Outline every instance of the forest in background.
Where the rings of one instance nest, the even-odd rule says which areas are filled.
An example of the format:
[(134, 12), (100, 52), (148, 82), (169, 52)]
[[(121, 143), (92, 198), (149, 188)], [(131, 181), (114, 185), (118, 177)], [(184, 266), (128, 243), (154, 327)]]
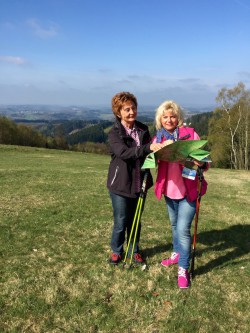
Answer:
[[(249, 133), (250, 91), (246, 89), (244, 84), (240, 82), (233, 89), (222, 88), (218, 93), (216, 100), (218, 104), (214, 111), (201, 113), (191, 116), (185, 119), (187, 126), (193, 126), (202, 139), (207, 139), (213, 162), (213, 166), (222, 168), (241, 169), (249, 170)], [(32, 122), (32, 125), (16, 122), (6, 117), (0, 117), (0, 144), (7, 144), (24, 146), (41, 147), (52, 149), (59, 149), (104, 154), (108, 154), (108, 149), (107, 134), (114, 122), (110, 120), (100, 120), (96, 119), (92, 120), (70, 120), (38, 122)], [(148, 125), (152, 136), (155, 134), (153, 117), (146, 116), (142, 116), (137, 118)]]

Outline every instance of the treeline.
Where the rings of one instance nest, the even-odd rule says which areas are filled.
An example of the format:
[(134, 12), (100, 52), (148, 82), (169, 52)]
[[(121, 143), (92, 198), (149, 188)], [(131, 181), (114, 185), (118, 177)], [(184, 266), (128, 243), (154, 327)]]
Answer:
[(40, 147), (46, 147), (48, 143), (46, 137), (31, 127), (26, 126), (21, 124), (17, 124), (11, 120), (5, 117), (0, 117), (0, 144), (19, 145), (23, 146)]
[[(75, 120), (43, 123), (43, 124), (30, 123), (25, 125), (20, 123), (17, 124), (13, 121), (5, 117), (0, 117), (0, 143), (5, 144), (19, 145), (57, 149), (70, 150), (103, 154), (108, 154), (108, 131), (114, 123), (110, 121), (100, 120), (85, 121)], [(196, 130), (202, 138), (207, 138), (208, 132), (208, 121), (211, 116), (212, 112), (211, 113), (199, 114), (189, 118), (188, 121)], [(153, 121), (153, 117), (137, 118), (148, 125), (152, 138), (155, 134), (155, 127)]]
[(107, 145), (107, 130), (112, 126), (113, 122), (104, 120), (90, 120), (92, 121), (84, 120), (85, 121), (77, 120), (71, 120), (67, 121), (63, 121), (59, 123), (52, 123), (46, 124), (42, 126), (37, 127), (41, 133), (47, 136), (51, 136), (57, 138), (62, 138), (65, 142), (70, 150), (88, 152), (100, 153), (105, 154), (108, 152)]
[[(212, 166), (223, 168), (242, 169), (249, 170), (249, 159), (250, 151), (249, 147), (250, 129), (249, 123), (250, 117), (250, 91), (246, 89), (244, 84), (240, 82), (237, 86), (231, 89), (222, 88), (218, 93), (217, 99), (218, 107), (212, 112), (201, 113), (193, 116), (186, 119), (187, 126), (193, 126), (202, 139), (208, 139), (208, 149), (210, 150), (213, 163)], [(108, 154), (107, 134), (113, 123), (112, 121), (99, 120), (87, 121), (73, 120), (52, 122), (27, 126), (20, 123), (18, 124), (11, 120), (5, 117), (0, 117), (0, 144), (20, 145), (58, 149), (63, 149), (104, 154)], [(154, 136), (155, 130), (152, 117), (143, 119), (138, 119), (148, 124), (151, 135)]]
[(107, 141), (107, 135), (105, 130), (113, 124), (109, 121), (65, 121), (61, 123), (52, 123), (40, 125), (36, 127), (30, 125), (18, 124), (11, 120), (5, 117), (0, 117), (0, 144), (18, 145), (23, 146), (40, 147), (52, 149), (57, 149), (70, 150), (103, 154), (108, 154)]

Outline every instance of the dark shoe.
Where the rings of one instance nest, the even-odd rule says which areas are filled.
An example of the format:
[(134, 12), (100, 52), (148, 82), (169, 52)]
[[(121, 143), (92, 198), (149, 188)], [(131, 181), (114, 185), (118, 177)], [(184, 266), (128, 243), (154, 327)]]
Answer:
[(112, 252), (110, 259), (110, 264), (114, 264), (114, 265), (118, 264), (121, 260), (122, 259), (121, 255), (113, 253)]
[(135, 253), (133, 258), (135, 263), (140, 264), (144, 264), (144, 261), (140, 253)]

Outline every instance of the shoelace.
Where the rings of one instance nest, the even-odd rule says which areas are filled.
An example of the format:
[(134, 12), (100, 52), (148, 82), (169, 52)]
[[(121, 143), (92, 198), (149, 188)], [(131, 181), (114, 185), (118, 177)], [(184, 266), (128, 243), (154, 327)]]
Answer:
[(173, 260), (178, 256), (178, 253), (174, 252), (172, 253), (170, 258)]
[(183, 277), (187, 279), (187, 277), (186, 270), (184, 268), (180, 267), (179, 268), (178, 273), (178, 277)]

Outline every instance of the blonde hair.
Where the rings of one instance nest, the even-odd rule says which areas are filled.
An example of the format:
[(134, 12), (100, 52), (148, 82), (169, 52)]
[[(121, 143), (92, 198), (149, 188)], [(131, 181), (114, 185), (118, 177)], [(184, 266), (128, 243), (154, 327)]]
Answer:
[(179, 127), (183, 126), (184, 117), (180, 106), (175, 102), (171, 100), (170, 100), (163, 102), (156, 110), (155, 121), (155, 125), (157, 130), (160, 130), (162, 127), (161, 121), (161, 117), (163, 116), (166, 111), (171, 111), (176, 117), (177, 115), (178, 123), (177, 127)]

